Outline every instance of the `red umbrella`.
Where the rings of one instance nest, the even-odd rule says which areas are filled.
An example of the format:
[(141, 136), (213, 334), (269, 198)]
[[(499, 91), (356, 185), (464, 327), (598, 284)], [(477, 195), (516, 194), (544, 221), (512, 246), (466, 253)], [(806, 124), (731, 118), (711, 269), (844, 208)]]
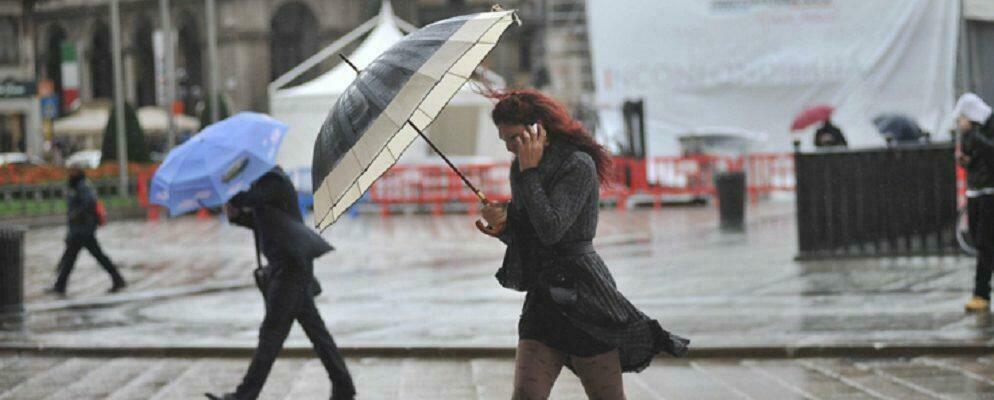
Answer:
[(825, 105), (821, 105), (806, 109), (796, 116), (791, 126), (791, 131), (795, 131), (802, 130), (814, 124), (823, 122), (829, 119), (834, 111), (833, 107)]

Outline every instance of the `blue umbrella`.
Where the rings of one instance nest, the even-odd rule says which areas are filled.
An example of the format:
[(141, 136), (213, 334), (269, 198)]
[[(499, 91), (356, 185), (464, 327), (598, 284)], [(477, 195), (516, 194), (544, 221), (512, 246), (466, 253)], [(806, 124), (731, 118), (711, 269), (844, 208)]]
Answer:
[(287, 125), (264, 114), (243, 112), (206, 127), (198, 134), (170, 152), (152, 179), (150, 198), (152, 203), (167, 207), (173, 216), (206, 207), (221, 206), (236, 194), (249, 188), (252, 183), (276, 165), (275, 158), (287, 130)]

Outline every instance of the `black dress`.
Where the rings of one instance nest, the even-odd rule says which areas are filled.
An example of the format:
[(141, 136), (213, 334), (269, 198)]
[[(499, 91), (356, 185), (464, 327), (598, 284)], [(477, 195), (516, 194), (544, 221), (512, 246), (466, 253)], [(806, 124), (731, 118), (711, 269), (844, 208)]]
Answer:
[(512, 202), (508, 207), (508, 226), (499, 238), (508, 245), (503, 265), (496, 276), (504, 287), (528, 292), (519, 323), (519, 338), (537, 340), (570, 356), (587, 357), (618, 349), (623, 372), (639, 371), (645, 368), (658, 353), (665, 352), (674, 356), (686, 355), (689, 340), (666, 332), (658, 323), (641, 312), (620, 293), (606, 265), (590, 244), (596, 232), (599, 207), (599, 183), (593, 158), (571, 145), (554, 141), (547, 148), (538, 167), (519, 172), (516, 160), (511, 167)]

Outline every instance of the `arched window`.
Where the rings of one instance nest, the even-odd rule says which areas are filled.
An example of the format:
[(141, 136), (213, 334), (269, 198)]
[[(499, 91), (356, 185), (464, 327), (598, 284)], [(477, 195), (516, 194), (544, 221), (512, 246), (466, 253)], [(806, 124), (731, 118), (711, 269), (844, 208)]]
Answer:
[(112, 98), (113, 94), (113, 67), (111, 53), (110, 33), (107, 25), (99, 21), (97, 26), (94, 30), (88, 58), (93, 98)]
[[(62, 46), (67, 38), (67, 33), (61, 26), (53, 24), (47, 28), (45, 51), (45, 77), (52, 80), (55, 92), (61, 99), (63, 89), (62, 63), (63, 61), (62, 52)], [(74, 79), (77, 83), (79, 78)], [(62, 101), (60, 101), (60, 108), (62, 105)]]
[(317, 32), (318, 26), (317, 19), (308, 7), (299, 3), (289, 3), (280, 7), (272, 18), (271, 23), (270, 49), (271, 69), (271, 80), (274, 80), (300, 63), (315, 53), (317, 49)]
[(133, 43), (135, 62), (135, 76), (136, 100), (139, 107), (156, 104), (156, 93), (155, 64), (152, 35), (153, 36), (152, 25), (148, 19), (144, 17), (140, 17), (136, 22)]
[(184, 103), (185, 113), (192, 115), (196, 115), (196, 105), (204, 95), (202, 74), (203, 56), (198, 20), (188, 13), (184, 13), (179, 19), (178, 28), (178, 51), (176, 55), (177, 77), (177, 84), (178, 88), (177, 99)]
[(19, 61), (19, 48), (20, 50), (18, 19), (11, 17), (0, 17), (0, 64), (17, 64)]

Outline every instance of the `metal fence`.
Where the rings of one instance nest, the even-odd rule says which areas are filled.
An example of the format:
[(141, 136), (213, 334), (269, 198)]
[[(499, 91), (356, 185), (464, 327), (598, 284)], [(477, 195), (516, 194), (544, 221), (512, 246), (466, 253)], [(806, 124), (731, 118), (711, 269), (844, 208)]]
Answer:
[(855, 256), (931, 255), (956, 253), (955, 225), (957, 217), (957, 176), (953, 147), (950, 143), (924, 146), (852, 151), (835, 151), (795, 154), (797, 213), (799, 252), (798, 259)]

